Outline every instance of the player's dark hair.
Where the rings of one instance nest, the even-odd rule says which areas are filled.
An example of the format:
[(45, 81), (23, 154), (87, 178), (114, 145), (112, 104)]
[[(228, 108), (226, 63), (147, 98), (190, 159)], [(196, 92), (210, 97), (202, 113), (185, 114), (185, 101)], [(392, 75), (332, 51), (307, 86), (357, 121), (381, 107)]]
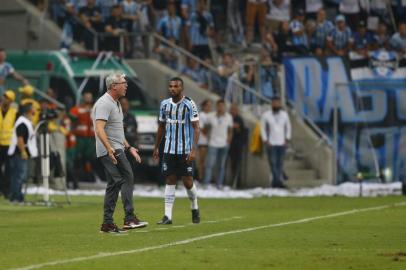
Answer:
[(178, 81), (181, 82), (181, 83), (183, 87), (183, 80), (179, 77), (172, 77), (170, 80), (170, 82), (174, 81)]

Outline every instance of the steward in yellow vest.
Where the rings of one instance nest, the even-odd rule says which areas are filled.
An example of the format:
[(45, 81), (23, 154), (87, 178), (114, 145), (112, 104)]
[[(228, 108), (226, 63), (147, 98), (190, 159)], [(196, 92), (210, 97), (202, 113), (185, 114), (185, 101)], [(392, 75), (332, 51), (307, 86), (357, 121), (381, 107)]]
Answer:
[(15, 95), (13, 91), (12, 90), (8, 90), (3, 94), (3, 99), (1, 103), (0, 124), (0, 146), (7, 146), (7, 149), (10, 144), (15, 121), (16, 120), (17, 110), (15, 107), (11, 106), (15, 99)]

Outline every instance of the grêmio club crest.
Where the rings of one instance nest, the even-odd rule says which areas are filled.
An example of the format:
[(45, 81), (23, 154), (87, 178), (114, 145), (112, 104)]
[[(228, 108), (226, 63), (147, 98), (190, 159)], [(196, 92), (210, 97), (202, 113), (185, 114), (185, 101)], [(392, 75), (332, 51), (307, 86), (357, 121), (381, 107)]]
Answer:
[(398, 61), (396, 52), (383, 50), (377, 50), (379, 51), (374, 51), (370, 54), (370, 58), (369, 65), (372, 70), (376, 76), (381, 77), (389, 77), (395, 72), (398, 67)]

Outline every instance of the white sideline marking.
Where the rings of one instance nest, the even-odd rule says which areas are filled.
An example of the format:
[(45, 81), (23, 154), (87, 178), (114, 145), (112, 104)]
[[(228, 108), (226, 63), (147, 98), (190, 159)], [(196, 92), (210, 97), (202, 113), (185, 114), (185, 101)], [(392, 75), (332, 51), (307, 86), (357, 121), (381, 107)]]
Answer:
[(187, 244), (198, 241), (229, 235), (241, 233), (254, 231), (262, 229), (286, 226), (288, 225), (304, 223), (322, 219), (332, 218), (341, 216), (370, 211), (380, 210), (392, 207), (400, 207), (406, 205), (406, 201), (398, 203), (366, 208), (356, 209), (324, 215), (307, 218), (291, 221), (248, 228), (217, 233), (202, 236), (178, 241), (160, 245), (124, 251), (112, 252), (105, 252), (90, 256), (82, 257), (53, 261), (31, 265), (25, 267), (9, 269), (12, 270), (25, 270), (38, 269), (44, 267), (79, 262), (93, 260), (108, 257), (131, 254), (144, 252), (153, 250), (162, 249), (168, 247)]

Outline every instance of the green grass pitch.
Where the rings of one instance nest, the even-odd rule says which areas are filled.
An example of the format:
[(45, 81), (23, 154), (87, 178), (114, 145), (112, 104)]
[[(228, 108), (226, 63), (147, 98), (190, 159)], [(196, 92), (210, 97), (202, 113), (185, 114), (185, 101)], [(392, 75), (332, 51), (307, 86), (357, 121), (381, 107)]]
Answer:
[[(99, 233), (102, 211), (102, 197), (72, 197), (74, 203), (70, 206), (56, 207), (26, 206), (13, 206), (4, 200), (0, 200), (0, 269), (16, 269), (51, 262), (56, 264), (40, 267), (39, 269), (213, 269), (397, 269), (406, 269), (406, 204), (394, 206), (394, 204), (406, 202), (406, 198), (401, 196), (369, 198), (324, 197), (301, 198), (213, 199), (200, 199), (199, 204), (201, 209), (202, 223), (198, 225), (192, 225), (188, 199), (176, 199), (172, 226), (159, 227), (156, 223), (163, 215), (163, 199), (135, 198), (136, 211), (142, 219), (150, 222), (149, 227), (118, 235)], [(390, 207), (380, 209), (324, 218), (325, 215), (357, 209), (362, 209), (390, 204)], [(115, 220), (118, 225), (122, 226), (123, 211), (121, 201), (116, 210)], [(256, 227), (272, 224), (282, 225), (226, 234), (221, 233)], [(303, 222), (287, 224), (285, 223), (319, 216), (322, 218)], [(179, 245), (160, 247), (175, 242)], [(70, 259), (83, 257), (86, 259), (75, 261)], [(131, 251), (126, 254), (116, 254), (121, 251)], [(178, 241), (194, 239), (180, 244)]]

